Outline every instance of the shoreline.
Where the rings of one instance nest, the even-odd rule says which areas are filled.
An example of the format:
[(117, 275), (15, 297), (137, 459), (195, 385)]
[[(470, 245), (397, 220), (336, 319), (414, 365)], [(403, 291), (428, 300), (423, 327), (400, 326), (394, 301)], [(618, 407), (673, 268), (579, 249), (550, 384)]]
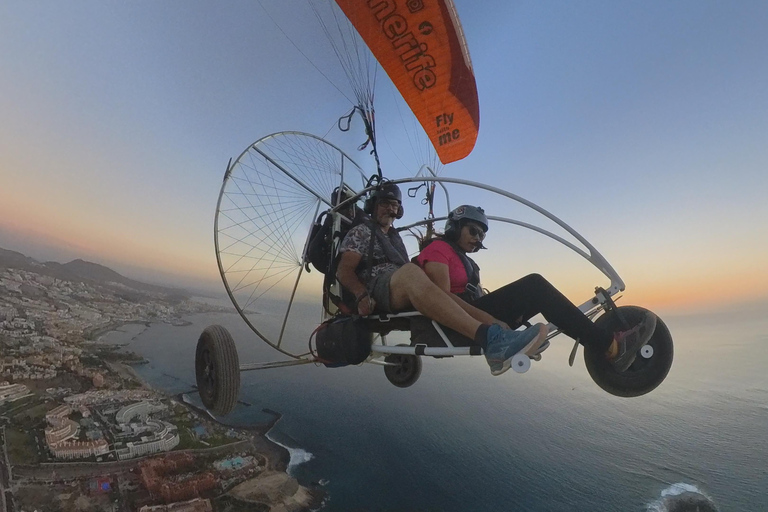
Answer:
[[(174, 393), (155, 387), (138, 373), (131, 365), (122, 362), (112, 363), (105, 361), (109, 368), (122, 376), (127, 376), (144, 388), (171, 398), (196, 413), (222, 426), (249, 434), (250, 442), (255, 452), (264, 454), (275, 461), (272, 465), (272, 471), (285, 474), (286, 478), (296, 480), (289, 472), (292, 450), (299, 450), (304, 453), (310, 453), (300, 449), (291, 449), (271, 439), (268, 434), (283, 417), (282, 413), (265, 407), (262, 411), (273, 417), (267, 422), (250, 425), (235, 425), (217, 418), (206, 409), (195, 404), (188, 398), (188, 392)], [(298, 511), (321, 510), (326, 502), (329, 493), (315, 483), (311, 483), (307, 486), (295, 482), (304, 490), (308, 500), (305, 506), (294, 510)], [(113, 323), (100, 329), (99, 336), (114, 331), (127, 324), (143, 324), (150, 328), (154, 322), (132, 321), (131, 322)], [(143, 354), (137, 353), (146, 363), (150, 362)], [(121, 349), (129, 345), (130, 343), (121, 345)], [(185, 321), (185, 326), (193, 323)], [(230, 496), (229, 492), (224, 494)], [(235, 500), (239, 498), (232, 496)]]
[(84, 339), (94, 342), (99, 340), (97, 339), (110, 332), (117, 331), (123, 326), (131, 324), (143, 325), (148, 329), (151, 325), (152, 321), (142, 320), (122, 320), (118, 321), (116, 320), (104, 325), (83, 330), (83, 335)]
[[(140, 320), (113, 319), (103, 325), (91, 327), (83, 330), (83, 336), (85, 340), (96, 342), (98, 338), (112, 331), (119, 331), (121, 327), (130, 324), (143, 325), (149, 329), (153, 323), (163, 323), (177, 327), (183, 327), (193, 325), (193, 322), (182, 317), (172, 317), (167, 319)], [(222, 314), (226, 312), (213, 309), (186, 314), (185, 316), (210, 313)]]
[(273, 416), (273, 419), (265, 423), (259, 423), (251, 426), (245, 425), (236, 425), (225, 422), (211, 414), (208, 410), (192, 403), (187, 396), (188, 392), (167, 395), (174, 397), (180, 402), (199, 413), (207, 417), (213, 421), (221, 425), (226, 427), (240, 430), (257, 432), (259, 435), (264, 436), (273, 428), (282, 417), (281, 413), (268, 408), (262, 409), (262, 411)]
[(140, 384), (142, 388), (155, 392), (157, 392), (166, 395), (168, 394), (153, 387), (137, 373), (133, 367), (126, 363), (104, 361), (108, 368), (121, 376), (121, 377), (131, 379)]
[[(115, 367), (116, 372), (122, 375), (126, 374), (132, 379), (145, 388), (175, 399), (187, 407), (221, 425), (233, 429), (254, 432), (263, 438), (277, 423), (282, 418), (282, 414), (271, 409), (263, 409), (262, 411), (274, 416), (269, 422), (252, 425), (234, 425), (218, 419), (206, 409), (196, 405), (186, 398), (187, 392), (174, 394), (155, 387), (139, 374), (132, 365), (124, 362), (110, 362), (104, 361), (111, 370)], [(132, 324), (142, 324), (149, 328), (154, 323), (150, 321), (127, 321), (129, 322), (112, 323), (108, 330), (106, 325), (99, 334), (100, 337), (109, 332), (118, 331), (123, 325)], [(149, 360), (141, 354), (136, 353), (143, 358), (141, 364), (149, 364)], [(119, 345), (121, 349), (129, 346), (131, 342)], [(270, 440), (274, 444), (287, 452), (285, 448)], [(193, 324), (185, 321), (184, 326)], [(166, 323), (164, 320), (155, 323)], [(287, 468), (288, 460), (284, 463)], [(285, 457), (289, 457), (288, 452)]]

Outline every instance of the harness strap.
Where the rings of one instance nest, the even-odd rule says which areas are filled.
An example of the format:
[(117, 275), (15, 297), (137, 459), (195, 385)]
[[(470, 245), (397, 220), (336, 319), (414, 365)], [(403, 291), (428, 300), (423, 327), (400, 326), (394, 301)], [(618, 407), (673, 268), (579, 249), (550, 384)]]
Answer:
[(458, 245), (451, 241), (446, 241), (453, 249), (464, 265), (467, 276), (468, 286), (471, 285), (476, 287), (480, 284), (479, 273), (479, 267), (465, 252), (460, 249)]
[(369, 220), (365, 222), (371, 232), (371, 238), (376, 237), (382, 247), (384, 258), (377, 260), (377, 264), (382, 263), (390, 262), (394, 264), (403, 265), (408, 262), (407, 251), (397, 230), (393, 228), (386, 234), (380, 229), (378, 225)]

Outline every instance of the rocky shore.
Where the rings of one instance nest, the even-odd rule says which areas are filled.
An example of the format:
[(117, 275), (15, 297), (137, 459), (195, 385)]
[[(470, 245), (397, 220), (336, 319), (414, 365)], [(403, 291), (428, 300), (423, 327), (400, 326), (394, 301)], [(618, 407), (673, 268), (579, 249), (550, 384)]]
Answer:
[(261, 473), (258, 477), (245, 481), (230, 490), (229, 495), (239, 500), (251, 503), (269, 505), (271, 511), (278, 511), (295, 512), (307, 510), (315, 510), (322, 505), (325, 494), (321, 489), (312, 489), (299, 485), (295, 478), (291, 477), (286, 472), (268, 471)]

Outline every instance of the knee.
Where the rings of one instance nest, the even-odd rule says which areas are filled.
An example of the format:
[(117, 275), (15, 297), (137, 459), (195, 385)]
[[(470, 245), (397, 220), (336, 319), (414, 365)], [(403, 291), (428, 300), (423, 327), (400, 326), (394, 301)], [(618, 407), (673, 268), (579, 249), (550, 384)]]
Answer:
[(407, 263), (398, 269), (392, 279), (396, 279), (398, 285), (408, 290), (420, 290), (430, 285), (431, 283), (430, 279), (418, 265), (411, 263)]
[(396, 281), (403, 286), (410, 286), (414, 281), (418, 282), (422, 277), (427, 278), (427, 276), (419, 266), (413, 263), (407, 263), (399, 268), (392, 276), (392, 281)]
[(531, 273), (521, 279), (527, 283), (538, 285), (544, 284), (549, 285), (549, 282), (541, 275), (537, 273)]
[(411, 279), (419, 280), (422, 279), (428, 279), (422, 268), (417, 265), (413, 263), (405, 263), (398, 271), (402, 276)]
[(553, 285), (540, 274), (535, 273), (525, 276), (522, 280), (525, 282), (524, 287), (531, 292), (550, 293), (557, 291)]

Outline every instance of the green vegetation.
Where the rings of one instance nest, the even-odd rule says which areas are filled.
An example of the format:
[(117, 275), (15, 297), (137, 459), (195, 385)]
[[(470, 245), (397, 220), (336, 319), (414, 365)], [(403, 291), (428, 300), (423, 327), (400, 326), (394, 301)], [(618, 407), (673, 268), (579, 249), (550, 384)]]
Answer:
[(98, 352), (98, 356), (108, 362), (114, 363), (137, 364), (147, 362), (144, 358), (133, 352), (119, 352), (116, 350), (106, 350), (104, 351)]
[(195, 416), (185, 407), (181, 405), (177, 405), (173, 411), (174, 415), (171, 421), (173, 424), (177, 425), (179, 429), (184, 428), (188, 428), (190, 429), (197, 425), (199, 422)]
[(209, 435), (201, 442), (191, 430), (200, 423), (192, 416), (190, 416), (186, 409), (182, 407), (174, 409), (174, 416), (171, 421), (177, 427), (179, 432), (180, 442), (177, 449), (197, 449), (221, 446), (233, 443), (240, 439), (228, 437), (224, 431), (206, 426)]
[(96, 368), (101, 369), (106, 368), (102, 359), (93, 354), (87, 353), (84, 352), (80, 357), (80, 360), (83, 365), (88, 368)]
[(0, 405), (0, 415), (4, 415), (11, 416), (16, 414), (20, 412), (29, 407), (33, 402), (37, 402), (37, 396), (32, 395), (17, 400)]
[(26, 410), (24, 413), (28, 418), (34, 421), (37, 420), (42, 420), (49, 411), (57, 406), (57, 404), (50, 402), (43, 402), (45, 403), (40, 403), (31, 408)]
[(209, 447), (200, 442), (192, 433), (189, 428), (180, 426), (178, 426), (178, 430), (180, 442), (176, 448), (177, 450), (196, 449), (206, 448)]
[(11, 464), (16, 465), (31, 465), (40, 463), (39, 459), (35, 437), (31, 432), (14, 428), (6, 428), (6, 446)]
[(230, 444), (239, 441), (239, 439), (231, 438), (225, 435), (219, 434), (215, 434), (204, 440), (212, 447), (220, 446)]
[(176, 425), (178, 429), (180, 442), (176, 449), (178, 450), (191, 449), (201, 449), (226, 445), (239, 441), (239, 439), (226, 436), (224, 433), (212, 432), (204, 439), (200, 440), (192, 430), (193, 424), (187, 420), (183, 420), (175, 418), (172, 422)]
[(139, 389), (143, 388), (143, 386), (140, 382), (133, 380), (125, 380), (123, 381), (122, 382), (122, 388), (124, 389), (128, 389), (132, 390)]
[(35, 427), (44, 421), (45, 416), (48, 411), (54, 408), (57, 404), (50, 402), (41, 402), (36, 396), (35, 399), (26, 404), (26, 407), (19, 408), (12, 411), (14, 414), (12, 418), (15, 424), (23, 428), (30, 429)]

